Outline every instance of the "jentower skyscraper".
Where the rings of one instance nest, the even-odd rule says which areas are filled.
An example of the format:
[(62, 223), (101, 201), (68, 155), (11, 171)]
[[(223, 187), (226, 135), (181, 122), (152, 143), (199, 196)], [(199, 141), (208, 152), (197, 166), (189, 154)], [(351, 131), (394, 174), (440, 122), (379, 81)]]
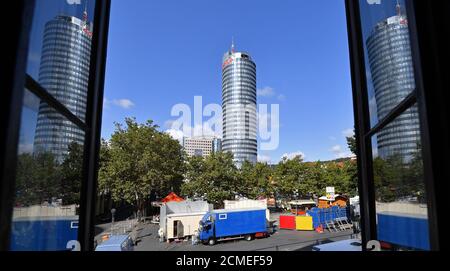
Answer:
[[(45, 25), (41, 60), (39, 74), (39, 82), (45, 88), (74, 114), (83, 120), (85, 119), (89, 74), (89, 68), (91, 47), (92, 25), (89, 21), (86, 10), (82, 19), (70, 16), (57, 16)], [(83, 144), (84, 140), (84, 134), (82, 130), (59, 114), (46, 104), (41, 102), (39, 109), (35, 138), (34, 139), (34, 152), (48, 152), (53, 154), (60, 162), (67, 153), (68, 145), (73, 142)]]
[[(401, 6), (397, 3), (397, 14), (378, 23), (369, 37), (367, 41), (368, 54), (370, 65), (372, 80), (373, 80), (378, 120), (382, 119), (409, 94), (414, 90), (415, 86), (414, 72), (413, 67), (408, 26), (408, 22), (406, 16), (402, 15)], [(379, 156), (384, 159), (394, 155), (399, 155), (407, 161), (418, 149), (418, 143), (420, 139), (420, 131), (417, 107), (413, 107), (404, 113), (385, 128), (377, 135), (378, 151)]]
[(231, 152), (234, 156), (235, 163), (239, 166), (245, 161), (256, 163), (257, 159), (257, 118), (256, 107), (257, 101), (256, 78), (256, 65), (249, 54), (242, 52), (234, 52), (234, 41), (230, 50), (223, 56), (222, 73), (222, 98), (223, 120), (223, 131), (222, 150), (225, 152)]

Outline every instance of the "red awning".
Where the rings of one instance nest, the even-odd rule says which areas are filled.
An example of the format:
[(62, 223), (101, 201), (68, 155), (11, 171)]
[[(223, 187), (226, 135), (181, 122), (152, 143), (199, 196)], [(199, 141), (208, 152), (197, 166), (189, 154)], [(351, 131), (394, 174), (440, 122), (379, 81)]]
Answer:
[(184, 201), (184, 199), (180, 197), (173, 192), (171, 192), (171, 193), (164, 198), (163, 198), (161, 202), (165, 203), (168, 202), (174, 202), (172, 201), (179, 202)]

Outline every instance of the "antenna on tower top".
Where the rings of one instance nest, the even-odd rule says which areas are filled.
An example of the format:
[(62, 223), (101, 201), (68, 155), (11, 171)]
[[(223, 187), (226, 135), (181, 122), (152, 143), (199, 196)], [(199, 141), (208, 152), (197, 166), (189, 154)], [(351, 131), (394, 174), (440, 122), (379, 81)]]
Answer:
[(232, 37), (231, 52), (234, 53), (235, 52), (234, 37)]
[(402, 14), (401, 6), (399, 0), (397, 0), (397, 6), (396, 4), (397, 14), (399, 16), (403, 15)]
[(88, 37), (92, 38), (92, 33), (89, 28), (89, 25), (88, 21), (89, 21), (87, 9), (88, 4), (88, 0), (86, 0), (85, 3), (85, 8), (83, 14), (83, 31)]
[(88, 14), (87, 10), (88, 0), (85, 1), (85, 6), (83, 14), (83, 19), (85, 22), (86, 24), (88, 21)]

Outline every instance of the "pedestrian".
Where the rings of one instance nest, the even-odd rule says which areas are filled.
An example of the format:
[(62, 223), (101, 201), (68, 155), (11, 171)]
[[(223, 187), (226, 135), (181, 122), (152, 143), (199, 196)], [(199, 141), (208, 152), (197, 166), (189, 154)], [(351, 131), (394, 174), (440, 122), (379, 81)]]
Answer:
[(195, 229), (194, 233), (191, 238), (192, 238), (192, 243), (193, 247), (195, 245), (197, 245), (198, 237), (198, 231), (196, 230)]
[(159, 240), (161, 243), (164, 242), (164, 230), (161, 228), (158, 230)]

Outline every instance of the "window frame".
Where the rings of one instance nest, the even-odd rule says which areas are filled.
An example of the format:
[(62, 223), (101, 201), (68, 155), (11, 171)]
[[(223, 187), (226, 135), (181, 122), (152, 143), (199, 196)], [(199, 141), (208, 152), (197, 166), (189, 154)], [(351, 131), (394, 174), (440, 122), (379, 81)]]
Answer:
[(53, 109), (84, 131), (84, 149), (80, 199), (80, 209), (78, 225), (78, 240), (82, 251), (94, 251), (94, 224), (98, 163), (100, 147), (101, 126), (108, 37), (110, 9), (111, 0), (97, 0), (94, 9), (94, 32), (92, 38), (85, 122), (79, 118), (51, 94), (27, 73), (28, 48), (30, 43), (30, 33), (33, 21), (35, 0), (20, 0), (15, 2), (13, 17), (22, 23), (14, 23), (13, 34), (10, 46), (12, 52), (5, 52), (13, 55), (11, 61), (6, 63), (9, 73), (5, 73), (8, 77), (1, 81), (6, 97), (2, 102), (2, 113), (1, 126), (7, 128), (2, 131), (0, 146), (1, 169), (0, 192), (0, 251), (7, 251), (10, 247), (10, 237), (15, 190), (17, 155), (23, 99), (25, 89), (37, 96), (40, 100), (45, 102)]
[[(365, 245), (371, 240), (377, 240), (375, 192), (373, 169), (372, 137), (384, 128), (407, 110), (417, 105), (418, 109), (424, 171), (424, 182), (426, 190), (430, 246), (431, 250), (439, 250), (439, 236), (436, 197), (436, 179), (434, 179), (433, 164), (439, 154), (431, 152), (431, 137), (432, 132), (438, 133), (438, 129), (430, 130), (428, 112), (432, 104), (427, 103), (424, 97), (426, 89), (433, 89), (433, 84), (423, 85), (423, 71), (431, 67), (423, 66), (422, 59), (428, 57), (435, 58), (430, 51), (425, 55), (419, 53), (419, 42), (428, 42), (424, 37), (418, 38), (427, 28), (420, 30), (417, 26), (416, 18), (426, 19), (428, 14), (420, 11), (416, 8), (421, 0), (406, 0), (413, 66), (416, 84), (416, 88), (373, 127), (371, 128), (368, 98), (364, 44), (359, 0), (345, 0), (346, 7), (351, 69), (354, 110), (358, 163), (358, 185), (360, 194), (361, 210), (361, 222), (363, 250), (369, 250)], [(448, 174), (448, 169), (441, 168), (440, 171)], [(433, 9), (440, 8), (437, 4)], [(444, 127), (449, 124), (441, 123)]]

